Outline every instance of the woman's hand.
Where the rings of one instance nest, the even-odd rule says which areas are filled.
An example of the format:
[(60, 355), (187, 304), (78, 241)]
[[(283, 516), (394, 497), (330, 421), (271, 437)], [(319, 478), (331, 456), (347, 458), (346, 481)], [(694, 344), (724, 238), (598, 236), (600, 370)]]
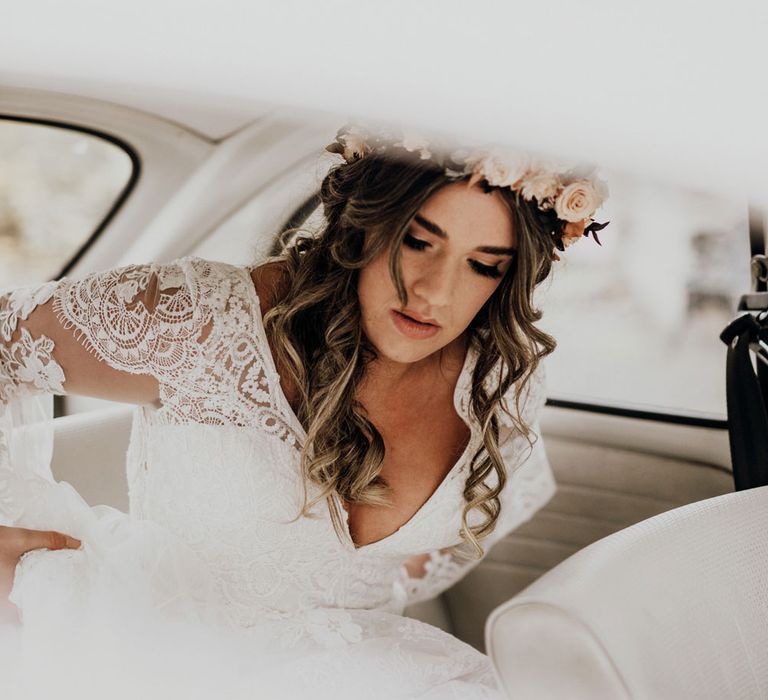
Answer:
[(14, 621), (18, 619), (15, 607), (8, 600), (8, 596), (13, 586), (15, 570), (21, 556), (27, 552), (37, 549), (59, 550), (64, 549), (78, 549), (81, 544), (79, 540), (61, 533), (53, 531), (42, 531), (4, 526), (0, 526), (0, 622)]

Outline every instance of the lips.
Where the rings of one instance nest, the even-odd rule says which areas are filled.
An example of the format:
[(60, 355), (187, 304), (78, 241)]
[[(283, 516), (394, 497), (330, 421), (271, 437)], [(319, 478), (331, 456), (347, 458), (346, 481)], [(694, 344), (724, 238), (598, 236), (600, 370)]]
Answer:
[(433, 319), (425, 317), (413, 311), (408, 309), (404, 309), (404, 310), (397, 312), (417, 322), (422, 324), (440, 327)]
[(424, 339), (432, 337), (439, 332), (440, 328), (437, 324), (430, 322), (418, 320), (425, 317), (418, 315), (410, 315), (414, 313), (409, 310), (408, 313), (399, 311), (392, 309), (390, 313), (393, 323), (397, 330), (403, 335), (412, 339)]

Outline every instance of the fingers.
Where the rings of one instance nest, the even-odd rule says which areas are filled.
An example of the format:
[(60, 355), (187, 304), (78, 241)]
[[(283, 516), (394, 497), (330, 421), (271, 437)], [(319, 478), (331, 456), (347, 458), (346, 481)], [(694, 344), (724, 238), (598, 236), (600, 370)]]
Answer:
[(80, 547), (81, 543), (80, 541), (72, 537), (56, 531), (50, 531), (42, 533), (44, 544), (40, 546), (53, 550), (68, 549), (76, 549)]
[(72, 537), (56, 531), (44, 531), (26, 530), (24, 541), (22, 548), (23, 553), (36, 549), (46, 548), (50, 550), (73, 549), (78, 549), (81, 545), (80, 541)]

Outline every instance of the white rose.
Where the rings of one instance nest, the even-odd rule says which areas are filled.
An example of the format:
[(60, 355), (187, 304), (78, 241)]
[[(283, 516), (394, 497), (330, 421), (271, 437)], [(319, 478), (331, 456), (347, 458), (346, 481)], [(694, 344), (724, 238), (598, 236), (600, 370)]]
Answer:
[(525, 174), (527, 170), (527, 164), (521, 160), (515, 162), (514, 160), (506, 161), (495, 155), (487, 155), (476, 162), (473, 169), (474, 173), (483, 177), (491, 186), (508, 187), (513, 187)]
[(541, 208), (551, 208), (552, 203), (556, 196), (560, 185), (559, 177), (553, 172), (538, 171), (529, 174), (524, 177), (521, 184), (520, 192), (524, 199), (528, 201), (536, 199)]
[(578, 222), (591, 217), (603, 201), (591, 181), (583, 180), (578, 180), (565, 187), (555, 201), (555, 210), (558, 218), (570, 222)]
[(404, 132), (402, 140), (393, 145), (401, 147), (410, 152), (419, 152), (420, 158), (425, 160), (430, 158), (431, 154), (428, 148), (429, 144), (426, 138), (414, 132)]
[(339, 139), (343, 144), (344, 148), (343, 157), (348, 162), (354, 159), (356, 156), (361, 157), (365, 155), (366, 144), (365, 141), (365, 135), (358, 127), (352, 127), (349, 131), (339, 137)]

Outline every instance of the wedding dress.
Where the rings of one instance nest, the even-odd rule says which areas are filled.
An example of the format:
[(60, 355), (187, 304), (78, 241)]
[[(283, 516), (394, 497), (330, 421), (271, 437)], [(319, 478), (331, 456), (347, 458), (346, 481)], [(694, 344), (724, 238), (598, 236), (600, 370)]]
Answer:
[[(320, 501), (310, 517), (297, 517), (304, 495), (297, 452), (306, 434), (283, 394), (266, 339), (250, 268), (189, 257), (167, 264), (137, 265), (0, 293), (0, 524), (64, 532), (84, 542), (80, 550), (35, 550), (24, 555), (17, 566), (11, 598), (19, 609), (23, 624), (1, 626), (2, 698), (346, 698), (501, 698), (488, 658), (444, 631), (401, 615), (407, 605), (439, 595), (477, 563), (454, 556), (450, 548), (459, 543), (464, 479), (482, 434), (470, 411), (470, 375), (479, 349), (469, 350), (454, 393), (455, 410), (472, 431), (466, 450), (433, 494), (407, 523), (382, 540), (356, 547), (345, 522), (341, 538), (334, 531), (328, 502)], [(56, 345), (63, 337), (75, 338), (84, 358), (97, 361), (106, 374), (116, 371), (155, 376), (160, 386), (160, 402), (136, 407), (127, 459), (129, 515), (106, 506), (89, 507), (69, 484), (54, 481), (50, 468), (50, 421), (34, 422), (29, 415), (54, 394), (65, 394), (65, 378), (77, 360), (59, 358)], [(501, 411), (500, 450), (510, 476), (501, 496), (501, 514), (494, 533), (483, 541), (484, 550), (527, 519), (550, 498), (556, 486), (540, 438), (532, 448)], [(522, 417), (538, 431), (538, 415), (545, 399), (540, 371), (527, 389)], [(409, 575), (405, 562), (426, 554), (421, 576)], [(307, 484), (310, 498), (319, 487)]]

